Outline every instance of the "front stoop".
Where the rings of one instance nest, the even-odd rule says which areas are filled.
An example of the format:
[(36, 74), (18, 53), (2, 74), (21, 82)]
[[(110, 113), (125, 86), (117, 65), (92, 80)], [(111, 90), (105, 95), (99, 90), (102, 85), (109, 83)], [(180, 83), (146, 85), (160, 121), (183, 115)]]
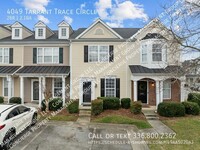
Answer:
[(79, 107), (79, 117), (77, 121), (79, 123), (90, 123), (91, 111), (91, 107), (87, 107), (83, 106), (85, 107)]

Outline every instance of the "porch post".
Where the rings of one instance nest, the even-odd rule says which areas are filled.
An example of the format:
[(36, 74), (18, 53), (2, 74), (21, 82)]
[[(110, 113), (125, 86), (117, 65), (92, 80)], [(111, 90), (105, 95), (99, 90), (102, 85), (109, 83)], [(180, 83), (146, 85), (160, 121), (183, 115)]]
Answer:
[(46, 78), (44, 76), (42, 79), (42, 90), (43, 88), (42, 93), (42, 100), (45, 99), (45, 95), (43, 90), (46, 90)]
[(8, 85), (8, 103), (11, 103), (9, 101), (12, 96), (12, 81), (11, 76), (9, 76), (7, 77)]
[(24, 104), (24, 77), (20, 77), (20, 96), (22, 100), (22, 104)]
[(137, 101), (137, 80), (134, 80), (134, 101)]
[(65, 87), (66, 83), (65, 80), (65, 76), (62, 76), (62, 96), (63, 102), (63, 106), (65, 106), (66, 92)]
[(160, 102), (163, 102), (163, 81), (160, 81)]
[(43, 78), (39, 77), (39, 108), (41, 108), (42, 98), (42, 86), (41, 88), (42, 80), (41, 79)]
[(185, 98), (185, 86), (184, 88), (185, 82), (183, 81), (181, 81), (181, 88), (180, 86), (181, 90), (180, 88), (181, 93), (179, 94), (181, 94), (180, 99), (181, 97), (181, 102), (184, 102)]
[(159, 88), (160, 90), (159, 85), (159, 80), (156, 80), (156, 109), (160, 101), (159, 98)]

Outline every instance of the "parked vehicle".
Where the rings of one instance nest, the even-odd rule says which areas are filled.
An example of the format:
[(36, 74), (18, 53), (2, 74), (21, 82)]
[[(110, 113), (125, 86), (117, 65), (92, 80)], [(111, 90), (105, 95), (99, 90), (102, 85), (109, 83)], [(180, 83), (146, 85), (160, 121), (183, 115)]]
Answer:
[(6, 104), (8, 105), (3, 104), (1, 105), (0, 106), (0, 149), (5, 150), (9, 149), (10, 148), (15, 137), (20, 133), (25, 130), (28, 126), (33, 125), (37, 122), (37, 109), (32, 107), (29, 107), (22, 105), (11, 104), (13, 105)]

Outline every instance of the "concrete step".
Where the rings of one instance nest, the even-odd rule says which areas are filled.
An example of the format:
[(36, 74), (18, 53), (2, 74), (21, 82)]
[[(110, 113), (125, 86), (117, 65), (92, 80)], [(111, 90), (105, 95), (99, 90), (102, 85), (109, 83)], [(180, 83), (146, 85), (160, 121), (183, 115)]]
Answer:
[(155, 114), (145, 114), (146, 117), (157, 117), (159, 115)]
[(147, 120), (159, 120), (159, 117), (146, 117)]
[(81, 116), (90, 117), (91, 115), (91, 110), (85, 110), (81, 109), (80, 111), (79, 109), (79, 116)]

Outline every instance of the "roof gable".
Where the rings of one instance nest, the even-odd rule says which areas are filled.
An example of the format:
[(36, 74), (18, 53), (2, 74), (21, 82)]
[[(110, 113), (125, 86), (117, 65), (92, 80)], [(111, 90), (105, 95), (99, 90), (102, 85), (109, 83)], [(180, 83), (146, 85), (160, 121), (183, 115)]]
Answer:
[(105, 23), (100, 19), (97, 19), (96, 21), (85, 30), (78, 36), (77, 35), (76, 39), (85, 38), (114, 38), (123, 39), (118, 33), (111, 28)]
[(19, 22), (18, 21), (16, 22), (12, 25), (11, 24), (12, 29), (13, 27), (20, 28), (24, 26)]
[(39, 22), (35, 24), (35, 27), (46, 27), (46, 23), (45, 25), (42, 21), (37, 21)]
[(63, 20), (63, 21), (58, 24), (58, 27), (66, 27), (70, 26), (67, 22)]

